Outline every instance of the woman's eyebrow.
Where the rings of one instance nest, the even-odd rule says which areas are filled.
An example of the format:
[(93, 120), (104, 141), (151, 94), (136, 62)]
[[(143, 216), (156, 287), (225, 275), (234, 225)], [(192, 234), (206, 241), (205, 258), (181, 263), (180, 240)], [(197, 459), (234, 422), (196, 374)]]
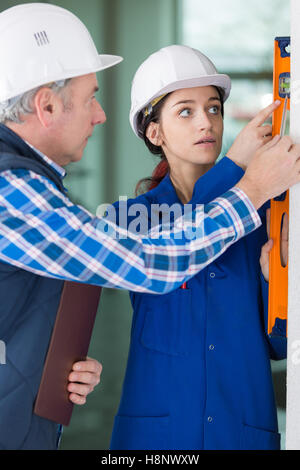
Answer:
[(196, 102), (193, 100), (183, 100), (181, 101), (180, 101), (173, 105), (172, 107), (174, 107), (181, 104), (194, 103)]
[(210, 97), (208, 101), (212, 101), (217, 100), (221, 102), (221, 100), (219, 96), (213, 96), (215, 97)]
[[(178, 106), (178, 105), (182, 104), (195, 103), (195, 100), (182, 100), (178, 102), (173, 105), (172, 107)], [(220, 98), (217, 96), (213, 96), (208, 99), (208, 102), (217, 100), (221, 102)]]

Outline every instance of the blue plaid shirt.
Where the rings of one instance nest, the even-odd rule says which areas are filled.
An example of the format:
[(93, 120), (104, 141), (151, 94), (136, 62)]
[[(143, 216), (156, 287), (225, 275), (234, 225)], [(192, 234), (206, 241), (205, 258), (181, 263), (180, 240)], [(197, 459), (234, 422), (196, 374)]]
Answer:
[[(176, 219), (171, 238), (129, 234), (124, 235), (124, 230), (110, 222), (109, 230), (120, 236), (112, 236), (103, 230), (104, 220), (96, 217), (83, 208), (74, 204), (47, 178), (25, 169), (1, 171), (0, 176), (0, 261), (14, 265), (42, 276), (82, 282), (107, 287), (154, 293), (165, 293), (178, 287), (220, 255), (233, 243), (261, 225), (259, 215), (246, 195), (236, 187), (222, 196), (195, 211), (193, 225), (202, 229), (202, 236), (190, 240), (185, 234), (186, 227), (181, 218)], [(65, 171), (45, 157), (45, 161), (53, 167), (63, 177)]]

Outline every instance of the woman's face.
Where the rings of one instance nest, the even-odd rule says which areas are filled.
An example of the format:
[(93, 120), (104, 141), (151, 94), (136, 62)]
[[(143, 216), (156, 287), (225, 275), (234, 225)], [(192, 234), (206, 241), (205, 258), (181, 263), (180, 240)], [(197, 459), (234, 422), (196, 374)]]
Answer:
[(182, 167), (187, 164), (200, 165), (212, 165), (220, 154), (222, 145), (223, 125), (223, 119), (221, 113), (221, 103), (218, 91), (212, 86), (199, 87), (183, 89), (172, 92), (163, 105), (161, 112), (160, 122), (157, 124), (152, 123), (147, 136), (156, 140), (155, 145), (161, 146), (168, 160), (171, 169)]

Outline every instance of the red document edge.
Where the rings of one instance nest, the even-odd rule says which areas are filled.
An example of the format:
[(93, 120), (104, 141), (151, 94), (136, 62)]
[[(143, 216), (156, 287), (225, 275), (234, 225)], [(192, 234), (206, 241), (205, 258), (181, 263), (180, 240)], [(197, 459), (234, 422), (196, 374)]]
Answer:
[(54, 327), (44, 367), (40, 385), (34, 408), (34, 413), (39, 416), (67, 426), (70, 422), (73, 409), (73, 405), (69, 398), (69, 392), (67, 391), (68, 377), (74, 363), (80, 360), (84, 360), (88, 352), (90, 342), (101, 294), (102, 287), (68, 281), (65, 281)]

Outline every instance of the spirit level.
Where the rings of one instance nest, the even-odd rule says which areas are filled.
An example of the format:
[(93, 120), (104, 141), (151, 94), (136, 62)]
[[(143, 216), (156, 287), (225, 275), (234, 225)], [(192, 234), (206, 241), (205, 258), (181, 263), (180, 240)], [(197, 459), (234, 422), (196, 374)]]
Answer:
[[(281, 231), (284, 214), (289, 214), (289, 191), (286, 191), (283, 195), (271, 200), (270, 231), (270, 236), (273, 240), (273, 247), (270, 253), (269, 266), (269, 293), (268, 316), (268, 333), (270, 334), (275, 324), (276, 318), (287, 320), (288, 282), (288, 265), (283, 266), (281, 259)], [(277, 108), (273, 114), (272, 130), (273, 136), (279, 134), (283, 136), (286, 122), (286, 113), (290, 108), (290, 52), (286, 50), (290, 45), (290, 37), (276, 37), (274, 43), (274, 60), (273, 83), (273, 89), (274, 101), (278, 100), (282, 101), (281, 105)]]

